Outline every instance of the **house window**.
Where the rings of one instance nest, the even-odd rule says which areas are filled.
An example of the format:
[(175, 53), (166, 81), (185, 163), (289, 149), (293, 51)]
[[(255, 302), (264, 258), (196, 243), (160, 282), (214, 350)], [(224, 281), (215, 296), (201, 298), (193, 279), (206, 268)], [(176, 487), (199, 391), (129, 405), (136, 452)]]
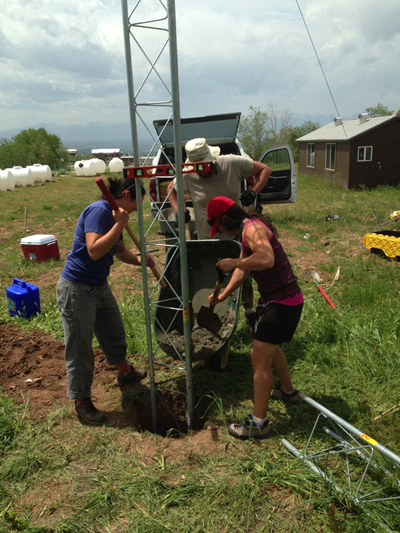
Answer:
[(358, 148), (358, 156), (357, 160), (360, 162), (372, 161), (372, 146), (361, 146), (359, 147)]
[(335, 170), (335, 164), (336, 146), (335, 144), (327, 143), (326, 146), (326, 159), (325, 168), (328, 170)]
[(307, 167), (314, 168), (315, 166), (315, 145), (314, 143), (310, 143), (308, 144), (307, 145)]

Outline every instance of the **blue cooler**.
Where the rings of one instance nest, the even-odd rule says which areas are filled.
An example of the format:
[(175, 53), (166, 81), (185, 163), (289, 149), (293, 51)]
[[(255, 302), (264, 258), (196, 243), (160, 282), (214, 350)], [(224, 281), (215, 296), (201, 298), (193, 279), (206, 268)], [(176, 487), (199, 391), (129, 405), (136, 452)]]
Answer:
[(14, 278), (12, 286), (8, 287), (6, 290), (8, 309), (10, 316), (14, 316), (28, 318), (40, 312), (40, 303), (39, 288), (34, 285), (16, 278)]

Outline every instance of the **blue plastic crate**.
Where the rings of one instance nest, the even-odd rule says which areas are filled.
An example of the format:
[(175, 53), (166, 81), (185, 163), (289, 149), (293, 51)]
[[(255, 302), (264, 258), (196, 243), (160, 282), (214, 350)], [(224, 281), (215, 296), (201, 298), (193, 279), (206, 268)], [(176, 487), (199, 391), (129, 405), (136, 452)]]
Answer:
[(26, 318), (29, 318), (34, 315), (40, 313), (40, 301), (39, 288), (32, 284), (16, 278), (14, 278), (12, 286), (8, 287), (6, 290), (8, 309), (10, 316), (14, 316)]

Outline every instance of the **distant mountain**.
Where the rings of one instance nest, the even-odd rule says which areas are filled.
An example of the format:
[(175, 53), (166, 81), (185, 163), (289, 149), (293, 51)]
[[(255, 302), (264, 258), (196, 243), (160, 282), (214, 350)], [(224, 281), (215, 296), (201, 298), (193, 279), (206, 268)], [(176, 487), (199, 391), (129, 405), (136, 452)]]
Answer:
[[(131, 134), (131, 128), (130, 123), (114, 123), (92, 122), (85, 125), (75, 125), (65, 126), (54, 123), (39, 123), (33, 126), (28, 126), (21, 128), (15, 128), (0, 132), (0, 138), (10, 138), (18, 134), (24, 129), (32, 128), (35, 129), (44, 128), (49, 133), (58, 135), (67, 148), (77, 149), (79, 154), (90, 154), (92, 149), (101, 148), (119, 148), (124, 154), (133, 154), (133, 148)], [(322, 127), (335, 119), (333, 115), (326, 115), (296, 114), (294, 113), (292, 117), (294, 126), (302, 125), (306, 121), (318, 122)], [(148, 134), (143, 127), (139, 123), (138, 127), (139, 141), (139, 150), (144, 153), (151, 149), (152, 143)], [(344, 121), (357, 118), (357, 114), (350, 117), (343, 117)]]
[[(294, 113), (293, 116), (293, 122), (295, 126), (301, 126), (305, 122), (310, 121), (315, 123), (319, 123), (321, 127), (328, 124), (333, 121), (336, 115), (320, 115), (322, 114), (312, 115), (307, 113), (302, 115)], [(358, 115), (356, 114), (351, 116), (341, 117), (345, 120), (349, 120), (356, 119)]]
[[(58, 135), (66, 147), (77, 149), (80, 154), (90, 154), (92, 149), (99, 148), (120, 148), (122, 152), (132, 154), (133, 148), (131, 137), (131, 128), (130, 123), (111, 123), (93, 122), (85, 125), (75, 125), (65, 126), (53, 123), (40, 123), (30, 126), (12, 129), (0, 132), (0, 138), (9, 138), (18, 134), (23, 130), (31, 128), (35, 129), (44, 128), (48, 133)], [(151, 149), (151, 141), (146, 141), (139, 143), (139, 147), (140, 151), (145, 151)]]

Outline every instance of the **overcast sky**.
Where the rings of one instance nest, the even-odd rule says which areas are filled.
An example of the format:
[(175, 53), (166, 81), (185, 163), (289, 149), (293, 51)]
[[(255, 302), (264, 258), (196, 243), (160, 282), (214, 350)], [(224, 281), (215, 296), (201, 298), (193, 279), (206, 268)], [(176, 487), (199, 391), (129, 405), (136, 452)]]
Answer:
[[(272, 102), (278, 109), (289, 108), (293, 114), (338, 115), (302, 19), (303, 14), (340, 114), (344, 117), (359, 113), (379, 102), (394, 110), (400, 105), (400, 0), (394, 0), (281, 0), (175, 0), (176, 8), (181, 117), (242, 111), (246, 115), (250, 105), (264, 109)], [(121, 5), (120, 0), (34, 0), (13, 0), (2, 3), (0, 14), (0, 131), (46, 123), (56, 123), (65, 126), (99, 121), (119, 123), (130, 122)], [(153, 61), (166, 38), (166, 32), (153, 30), (136, 30), (139, 41)], [(153, 73), (138, 97), (139, 102), (157, 101), (169, 97)], [(135, 91), (139, 88), (148, 70), (144, 58), (132, 43)], [(162, 14), (162, 4), (155, 0), (141, 0), (134, 21)], [(170, 110), (142, 108), (145, 121), (169, 116)], [(168, 80), (168, 55), (164, 53), (158, 67), (162, 78)], [(132, 9), (136, 1), (127, 3)]]

